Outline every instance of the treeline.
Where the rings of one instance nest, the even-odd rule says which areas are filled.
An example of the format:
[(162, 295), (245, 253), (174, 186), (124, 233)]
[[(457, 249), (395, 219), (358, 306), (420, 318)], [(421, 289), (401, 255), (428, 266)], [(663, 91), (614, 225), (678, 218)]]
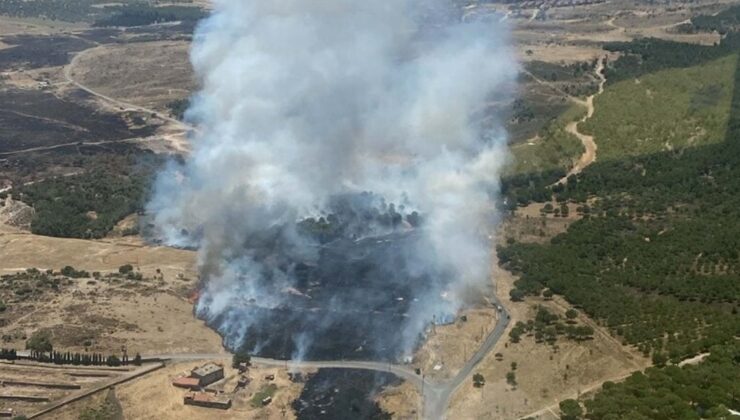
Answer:
[(88, 20), (90, 14), (94, 12), (93, 4), (93, 0), (2, 0), (0, 3), (0, 14), (13, 17), (29, 18), (35, 17), (72, 22)]
[(0, 350), (0, 360), (15, 360), (18, 358), (16, 349), (7, 349), (3, 348), (1, 349)]
[(136, 366), (140, 366), (142, 362), (141, 356), (137, 353), (131, 362), (126, 354), (121, 358), (115, 355), (104, 356), (103, 354), (93, 353), (78, 353), (53, 351), (49, 352), (32, 351), (29, 359), (44, 363), (51, 363), (59, 365), (106, 366), (116, 367), (129, 365), (130, 363)]
[(112, 13), (111, 15), (96, 21), (92, 26), (101, 27), (125, 27), (142, 26), (159, 23), (186, 21), (197, 21), (207, 16), (207, 13), (202, 9), (197, 7), (179, 6), (166, 6), (156, 7), (145, 4), (135, 4), (131, 5), (115, 6), (106, 7), (105, 10)]
[(605, 74), (607, 78), (607, 84), (613, 84), (623, 80), (638, 78), (642, 75), (656, 72), (665, 69), (690, 67), (714, 60), (735, 52), (740, 44), (740, 36), (736, 33), (729, 33), (718, 46), (708, 46), (670, 41), (654, 38), (645, 38), (627, 42), (616, 42), (606, 43), (603, 48), (608, 51), (617, 52), (622, 55), (605, 69)]
[(386, 232), (400, 227), (404, 222), (413, 227), (419, 227), (422, 223), (422, 217), (417, 211), (408, 212), (404, 206), (386, 202), (383, 198), (368, 192), (356, 194), (343, 194), (332, 197), (328, 206), (330, 212), (326, 217), (308, 218), (301, 220), (298, 224), (298, 231), (312, 237), (322, 243), (329, 242), (340, 237), (351, 238), (356, 238), (380, 232)]
[(715, 31), (723, 35), (729, 32), (740, 30), (740, 6), (733, 6), (715, 15), (703, 15), (697, 16), (691, 19), (691, 28), (695, 31), (706, 31), (710, 32)]
[[(733, 417), (728, 409), (740, 409), (740, 394), (738, 387), (738, 360), (740, 360), (740, 346), (736, 342), (728, 345), (711, 347), (709, 356), (699, 364), (681, 367), (673, 366), (648, 368), (645, 372), (635, 373), (621, 383), (606, 382), (594, 398), (585, 402), (585, 418), (596, 420), (627, 419), (720, 419)], [(572, 407), (568, 410), (573, 419), (581, 418), (583, 410), (578, 403), (572, 400), (566, 400), (565, 407)]]

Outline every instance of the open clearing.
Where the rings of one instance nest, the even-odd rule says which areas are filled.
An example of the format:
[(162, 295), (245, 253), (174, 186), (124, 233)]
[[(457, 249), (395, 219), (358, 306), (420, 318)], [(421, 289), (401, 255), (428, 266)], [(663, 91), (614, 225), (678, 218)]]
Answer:
[(112, 239), (106, 242), (42, 237), (19, 231), (9, 227), (0, 227), (1, 274), (11, 274), (31, 268), (58, 270), (67, 265), (90, 272), (113, 273), (122, 265), (130, 264), (143, 275), (144, 280), (73, 279), (71, 285), (60, 288), (59, 292), (44, 294), (41, 302), (33, 299), (7, 302), (8, 310), (3, 314), (4, 324), (0, 330), (5, 337), (3, 345), (7, 347), (23, 348), (25, 340), (34, 330), (45, 329), (51, 330), (54, 343), (67, 350), (90, 350), (104, 353), (118, 351), (122, 345), (127, 345), (130, 353), (197, 352), (222, 352), (220, 337), (194, 317), (188, 296), (196, 286), (195, 253), (161, 247), (145, 246), (132, 239)]
[(75, 62), (75, 66), (70, 71), (70, 75), (77, 81), (94, 90), (122, 101), (165, 112), (169, 103), (187, 98), (196, 88), (189, 58), (189, 43), (184, 41), (163, 41), (118, 45), (105, 45), (84, 52)]

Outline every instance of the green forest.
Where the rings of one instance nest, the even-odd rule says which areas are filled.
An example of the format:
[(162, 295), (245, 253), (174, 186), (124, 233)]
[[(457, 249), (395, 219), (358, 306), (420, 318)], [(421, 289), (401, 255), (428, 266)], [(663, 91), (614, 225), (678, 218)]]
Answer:
[(149, 193), (155, 172), (162, 160), (151, 153), (120, 156), (97, 157), (98, 161), (91, 161), (83, 174), (48, 179), (19, 188), (12, 193), (34, 208), (35, 214), (31, 223), (31, 231), (36, 234), (60, 237), (89, 238), (102, 238), (124, 217), (142, 210)]
[[(727, 413), (726, 408), (740, 409), (737, 380), (740, 376), (740, 345), (736, 339), (740, 333), (740, 197), (740, 70), (736, 64), (723, 71), (730, 75), (722, 87), (722, 94), (729, 95), (727, 108), (709, 108), (708, 118), (725, 122), (713, 132), (721, 138), (687, 147), (647, 150), (641, 153), (614, 153), (610, 159), (599, 160), (563, 186), (548, 187), (558, 171), (517, 175), (504, 180), (505, 208), (536, 202), (578, 203), (585, 216), (546, 244), (512, 243), (497, 250), (502, 264), (520, 277), (512, 294), (513, 299), (550, 291), (564, 296), (569, 302), (607, 328), (625, 344), (635, 346), (657, 365), (644, 373), (637, 373), (621, 384), (607, 383), (595, 397), (585, 402), (583, 415), (579, 403), (563, 402), (572, 418), (609, 419), (681, 419), (718, 418)], [(609, 65), (607, 90), (618, 88), (621, 80), (650, 77), (653, 73), (722, 63), (722, 67), (736, 62), (737, 36), (730, 33), (719, 46), (707, 47), (647, 39), (607, 47), (627, 53)], [(679, 369), (675, 363), (701, 353), (711, 353), (704, 363)], [(677, 79), (675, 90), (696, 86), (697, 79)], [(590, 127), (599, 142), (599, 124)], [(621, 106), (630, 106), (626, 95)], [(648, 124), (644, 119), (629, 123)]]

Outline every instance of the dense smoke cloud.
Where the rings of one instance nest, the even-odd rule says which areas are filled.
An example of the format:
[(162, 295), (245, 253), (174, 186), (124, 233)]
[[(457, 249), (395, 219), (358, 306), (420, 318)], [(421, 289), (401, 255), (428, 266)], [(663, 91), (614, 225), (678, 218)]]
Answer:
[[(230, 348), (240, 346), (259, 316), (242, 308), (278, 309), (306, 291), (296, 285), (295, 261), (320, 264), (322, 248), (313, 236), (302, 234), (295, 223), (307, 217), (328, 216), (336, 197), (370, 191), (370, 205), (406, 215), (417, 210), (425, 222), (414, 234), (421, 237), (401, 253), (409, 276), (433, 282), (414, 289), (414, 303), (404, 309), (402, 330), (397, 332), (406, 353), (432, 318), (455, 312), (461, 304), (461, 294), (468, 286), (488, 283), (490, 248), (488, 231), (494, 216), (492, 201), (506, 154), (504, 132), (477, 123), (489, 102), (499, 100), (517, 69), (507, 48), (505, 34), (498, 23), (484, 19), (465, 23), (447, 0), (215, 0), (213, 15), (200, 25), (193, 42), (192, 61), (202, 87), (186, 116), (199, 127), (193, 135), (193, 152), (182, 165), (172, 164), (159, 178), (149, 209), (162, 238), (169, 244), (199, 248), (199, 266), (205, 283), (196, 313), (217, 325)], [(345, 293), (328, 300), (333, 304), (314, 324), (305, 324), (293, 336), (299, 354), (312, 345), (312, 329), (324, 328), (352, 304), (340, 301), (353, 297)], [(390, 228), (378, 225), (350, 238), (356, 242), (365, 236), (412, 229), (407, 222)]]

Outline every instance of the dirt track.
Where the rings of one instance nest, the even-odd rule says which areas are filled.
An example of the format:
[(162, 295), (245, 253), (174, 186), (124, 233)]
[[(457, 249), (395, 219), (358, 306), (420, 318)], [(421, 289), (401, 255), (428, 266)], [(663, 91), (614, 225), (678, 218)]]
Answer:
[(586, 121), (592, 117), (595, 111), (594, 104), (594, 98), (604, 92), (604, 86), (606, 79), (603, 74), (604, 66), (604, 60), (602, 57), (598, 62), (595, 72), (600, 81), (599, 85), (599, 89), (597, 93), (588, 97), (585, 101), (577, 101), (587, 108), (587, 114), (580, 120), (569, 123), (566, 127), (567, 132), (577, 137), (583, 144), (585, 151), (578, 161), (564, 177), (559, 180), (556, 184), (566, 184), (568, 177), (581, 173), (587, 167), (596, 161), (596, 154), (598, 147), (594, 140), (593, 136), (581, 133), (578, 129), (579, 124)]
[(133, 104), (116, 99), (96, 91), (89, 87), (84, 85), (73, 78), (74, 69), (81, 57), (90, 52), (102, 47), (96, 47), (91, 49), (85, 50), (77, 53), (68, 65), (64, 67), (64, 77), (69, 83), (82, 90), (100, 99), (109, 104), (119, 108), (123, 111), (134, 111), (146, 113), (155, 117), (169, 124), (175, 132), (166, 134), (163, 137), (170, 142), (175, 149), (179, 152), (185, 154), (189, 153), (187, 141), (181, 140), (186, 137), (186, 133), (192, 131), (193, 127), (181, 121), (159, 112), (155, 110)]

